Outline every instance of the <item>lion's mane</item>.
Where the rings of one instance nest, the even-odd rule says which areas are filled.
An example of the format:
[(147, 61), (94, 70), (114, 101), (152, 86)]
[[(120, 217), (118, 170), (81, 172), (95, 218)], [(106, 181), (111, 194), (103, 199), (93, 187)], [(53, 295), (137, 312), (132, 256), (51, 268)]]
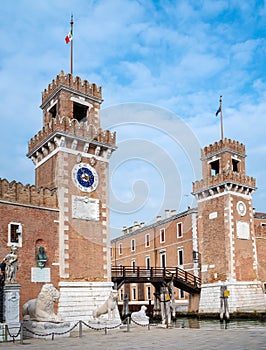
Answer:
[(32, 320), (42, 322), (53, 322), (57, 323), (62, 321), (61, 317), (54, 313), (54, 303), (59, 300), (60, 294), (58, 290), (51, 284), (46, 284), (42, 287), (41, 291), (36, 299), (32, 299), (25, 303), (22, 309), (22, 313), (24, 320)]

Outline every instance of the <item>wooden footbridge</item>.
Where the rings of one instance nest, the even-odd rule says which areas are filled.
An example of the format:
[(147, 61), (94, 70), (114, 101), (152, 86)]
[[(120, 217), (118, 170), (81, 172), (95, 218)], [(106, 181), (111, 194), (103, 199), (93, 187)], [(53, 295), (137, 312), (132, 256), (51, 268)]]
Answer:
[(200, 278), (178, 267), (170, 267), (158, 268), (153, 267), (147, 268), (142, 267), (122, 266), (118, 267), (112, 267), (112, 281), (114, 282), (118, 289), (125, 283), (150, 283), (155, 286), (172, 281), (175, 287), (183, 290), (191, 294), (200, 294), (201, 282)]

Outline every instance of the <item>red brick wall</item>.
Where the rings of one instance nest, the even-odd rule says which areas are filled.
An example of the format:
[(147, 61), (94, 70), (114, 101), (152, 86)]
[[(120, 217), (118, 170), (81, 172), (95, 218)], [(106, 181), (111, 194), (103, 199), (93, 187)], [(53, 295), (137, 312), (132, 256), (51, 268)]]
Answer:
[(21, 299), (20, 303), (21, 307), (28, 299), (36, 298), (43, 284), (31, 282), (31, 267), (37, 267), (36, 258), (36, 242), (41, 239), (43, 242), (48, 260), (45, 266), (51, 269), (51, 283), (53, 283), (55, 287), (58, 287), (59, 277), (59, 266), (53, 264), (59, 262), (58, 239), (58, 221), (58, 211), (47, 210), (24, 206), (22, 205), (6, 204), (0, 203), (0, 214), (1, 218), (0, 223), (0, 237), (1, 241), (0, 252), (0, 259), (2, 260), (10, 251), (10, 247), (7, 246), (8, 240), (8, 222), (17, 222), (22, 224), (22, 247), (18, 249), (18, 262), (19, 268), (17, 272), (17, 281), (21, 286), (21, 291), (20, 295)]
[(55, 186), (56, 165), (56, 162), (57, 156), (54, 156), (49, 159), (36, 169), (35, 174), (35, 179), (36, 187), (41, 187), (54, 188)]

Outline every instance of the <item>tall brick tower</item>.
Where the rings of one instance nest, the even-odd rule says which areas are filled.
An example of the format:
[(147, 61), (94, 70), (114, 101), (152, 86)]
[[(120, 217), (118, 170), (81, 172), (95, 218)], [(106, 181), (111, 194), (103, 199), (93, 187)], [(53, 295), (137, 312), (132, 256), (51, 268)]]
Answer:
[(60, 278), (60, 288), (63, 301), (59, 305), (59, 311), (69, 319), (71, 311), (66, 307), (81, 301), (84, 288), (94, 301), (89, 307), (95, 307), (95, 299), (105, 298), (106, 290), (110, 290), (111, 280), (109, 217), (109, 159), (116, 146), (115, 134), (101, 129), (100, 124), (100, 106), (102, 102), (102, 93), (101, 88), (77, 77), (67, 74), (62, 71), (42, 93), (43, 127), (41, 131), (30, 140), (28, 155), (34, 162), (36, 187), (56, 188), (60, 213), (58, 226), (59, 247), (55, 247), (59, 252)]
[(252, 201), (252, 195), (256, 187), (255, 179), (246, 175), (245, 156), (246, 158), (245, 146), (238, 142), (226, 138), (202, 149), (201, 153), (202, 169), (202, 179), (193, 183), (193, 194), (197, 197), (198, 207), (198, 223), (199, 251), (201, 255), (202, 275), (202, 288), (200, 300), (199, 312), (206, 313), (214, 313), (219, 312), (221, 286), (226, 287), (231, 292), (228, 300), (230, 312), (265, 309), (265, 303), (261, 284), (258, 278), (258, 269), (254, 227), (254, 219)]

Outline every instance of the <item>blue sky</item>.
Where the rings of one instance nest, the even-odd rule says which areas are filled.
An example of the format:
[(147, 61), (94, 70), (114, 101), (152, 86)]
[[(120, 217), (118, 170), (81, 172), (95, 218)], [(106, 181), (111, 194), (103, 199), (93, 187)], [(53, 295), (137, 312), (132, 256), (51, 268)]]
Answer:
[(34, 0), (1, 1), (0, 34), (1, 38), (0, 57), (1, 125), (0, 133), (1, 161), (0, 178), (34, 184), (34, 168), (32, 162), (26, 157), (28, 140), (42, 128), (41, 92), (61, 70), (69, 72), (69, 45), (65, 44), (64, 38), (69, 30), (70, 14), (74, 14), (74, 74), (103, 87), (102, 125), (117, 131), (119, 148), (111, 159), (111, 229), (116, 235), (123, 225), (130, 226), (135, 221), (151, 222), (166, 209), (184, 210), (187, 205), (193, 205), (191, 182), (200, 177), (199, 148), (220, 139), (220, 125), (215, 113), (219, 105), (219, 95), (223, 96), (224, 136), (242, 142), (246, 145), (247, 156), (246, 160), (247, 174), (256, 178), (258, 188), (254, 195), (254, 206), (257, 211), (266, 211), (266, 167), (265, 163), (266, 145), (265, 141), (266, 119), (266, 74), (266, 6), (264, 1), (223, 0), (211, 1), (182, 0), (178, 1), (110, 0), (97, 1), (81, 0), (49, 0), (38, 2)]

